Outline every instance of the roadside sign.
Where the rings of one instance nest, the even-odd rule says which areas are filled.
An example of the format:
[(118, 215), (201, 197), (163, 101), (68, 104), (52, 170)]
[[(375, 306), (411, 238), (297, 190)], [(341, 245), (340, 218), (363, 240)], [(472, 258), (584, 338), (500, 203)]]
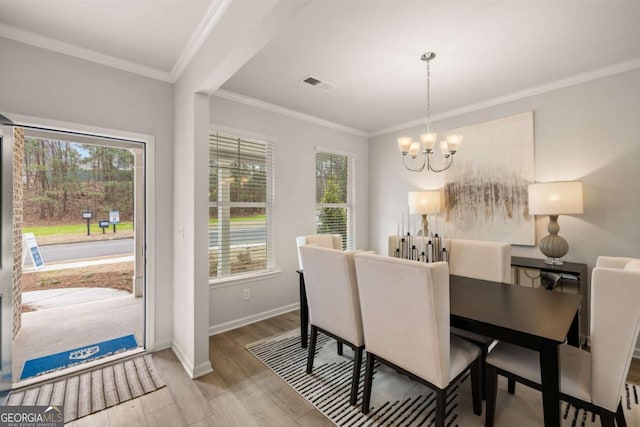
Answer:
[(39, 250), (35, 237), (33, 233), (23, 233), (23, 241), (31, 257), (34, 267), (37, 269), (44, 267), (44, 261)]
[[(106, 228), (108, 228), (110, 224), (108, 220), (100, 220), (98, 223), (99, 227), (103, 230), (102, 231), (104, 235), (105, 233)], [(114, 226), (115, 228), (115, 223)]]
[(120, 222), (119, 215), (119, 211), (117, 210), (111, 210), (109, 213), (109, 222), (112, 224), (117, 224)]
[(93, 212), (89, 211), (83, 211), (82, 214), (82, 218), (85, 219), (92, 219), (93, 217)]

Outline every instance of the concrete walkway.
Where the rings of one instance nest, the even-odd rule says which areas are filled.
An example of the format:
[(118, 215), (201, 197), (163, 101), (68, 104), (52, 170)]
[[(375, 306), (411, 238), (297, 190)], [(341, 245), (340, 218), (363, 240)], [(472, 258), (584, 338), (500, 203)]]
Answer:
[[(137, 298), (128, 293), (128, 296), (96, 300), (72, 305), (56, 307), (22, 314), (22, 327), (13, 344), (13, 378), (17, 381), (25, 361), (31, 359), (72, 349), (134, 333), (139, 346), (144, 344), (143, 324), (143, 298)], [(94, 287), (94, 291), (100, 291)], [(61, 299), (67, 298), (61, 295)]]
[(42, 310), (59, 307), (65, 307), (77, 304), (102, 300), (111, 298), (131, 295), (131, 293), (126, 291), (107, 288), (63, 288), (57, 289), (22, 292), (22, 303), (27, 304), (37, 310)]
[(67, 263), (57, 263), (48, 264), (37, 270), (32, 266), (25, 266), (23, 269), (23, 273), (27, 273), (37, 271), (39, 272), (52, 271), (63, 269), (79, 268), (84, 267), (97, 265), (101, 265), (125, 262), (130, 262), (134, 261), (134, 255), (118, 257), (97, 258)]

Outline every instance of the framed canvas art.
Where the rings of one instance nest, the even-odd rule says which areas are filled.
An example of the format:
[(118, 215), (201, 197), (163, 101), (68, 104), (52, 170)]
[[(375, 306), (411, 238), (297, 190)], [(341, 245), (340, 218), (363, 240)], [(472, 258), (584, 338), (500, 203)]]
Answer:
[(447, 133), (464, 135), (462, 147), (455, 157), (454, 165), (445, 172), (445, 212), (447, 237), (477, 240), (504, 241), (516, 245), (535, 245), (535, 218), (528, 215), (528, 184), (534, 182), (534, 140), (533, 111), (448, 131)]

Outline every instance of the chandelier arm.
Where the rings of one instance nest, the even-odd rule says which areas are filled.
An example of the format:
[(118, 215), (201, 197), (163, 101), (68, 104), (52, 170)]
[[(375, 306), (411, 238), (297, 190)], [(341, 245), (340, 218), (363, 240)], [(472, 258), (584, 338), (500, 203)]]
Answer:
[[(413, 172), (421, 172), (424, 170), (426, 162), (426, 160), (423, 156), (423, 161), (421, 166), (415, 169), (408, 166), (406, 162), (406, 155), (403, 155), (403, 164), (406, 169)], [(426, 153), (425, 156), (426, 158)]]
[(442, 172), (448, 169), (452, 166), (454, 157), (452, 154), (449, 159), (445, 159), (445, 164), (443, 168), (439, 169), (437, 168), (432, 167), (434, 166), (429, 165), (429, 170), (438, 173)]

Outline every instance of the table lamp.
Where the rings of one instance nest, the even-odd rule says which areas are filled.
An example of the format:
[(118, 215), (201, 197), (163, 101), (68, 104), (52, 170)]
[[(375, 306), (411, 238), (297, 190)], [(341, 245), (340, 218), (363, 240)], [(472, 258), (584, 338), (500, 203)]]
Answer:
[(565, 214), (583, 214), (583, 200), (582, 183), (577, 181), (573, 182), (560, 182), (536, 183), (528, 185), (528, 192), (529, 214), (534, 215), (549, 215), (548, 235), (541, 240), (539, 244), (540, 251), (547, 257), (545, 263), (553, 265), (559, 265), (563, 264), (562, 257), (567, 254), (569, 247), (567, 241), (558, 234), (560, 228), (557, 221), (558, 215)]
[(409, 214), (418, 214), (422, 216), (422, 222), (421, 224), (422, 234), (423, 238), (428, 236), (428, 223), (427, 214), (439, 213), (441, 205), (441, 194), (440, 190), (428, 190), (430, 191), (410, 192), (409, 195)]

